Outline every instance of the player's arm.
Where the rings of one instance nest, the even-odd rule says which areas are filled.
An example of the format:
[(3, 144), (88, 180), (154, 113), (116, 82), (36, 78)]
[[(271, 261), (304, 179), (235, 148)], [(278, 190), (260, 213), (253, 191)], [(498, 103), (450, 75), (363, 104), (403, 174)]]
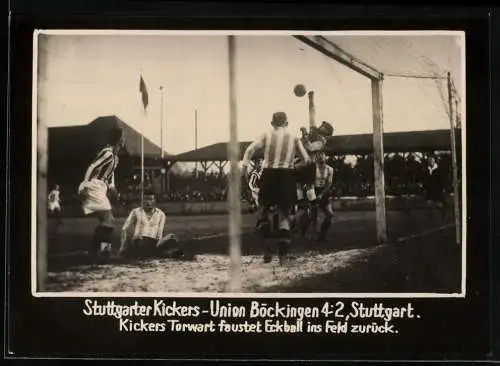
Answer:
[(166, 216), (162, 211), (159, 219), (157, 236), (158, 240), (161, 240), (163, 237), (164, 228), (166, 219)]
[(308, 95), (309, 109), (309, 124), (310, 128), (314, 128), (316, 124), (315, 121), (315, 112), (314, 91), (309, 91)]
[(110, 188), (115, 189), (116, 189), (115, 182), (115, 173), (113, 172), (112, 171), (110, 183)]
[(115, 200), (119, 198), (117, 190), (115, 184), (115, 174), (116, 173), (112, 172), (110, 182), (108, 188), (110, 194), (113, 200)]
[(254, 192), (258, 189), (257, 179), (257, 175), (255, 174), (251, 174), (249, 178), (249, 184), (248, 184), (251, 191)]
[(266, 135), (262, 135), (250, 144), (245, 151), (243, 158), (242, 169), (243, 167), (243, 174), (248, 181), (248, 166), (249, 166), (254, 154), (255, 154), (256, 150), (264, 146), (265, 136)]
[(299, 138), (296, 138), (295, 141), (296, 146), (297, 150), (298, 151), (301, 158), (304, 163), (310, 163), (311, 161), (311, 159), (309, 155), (305, 149), (304, 146)]

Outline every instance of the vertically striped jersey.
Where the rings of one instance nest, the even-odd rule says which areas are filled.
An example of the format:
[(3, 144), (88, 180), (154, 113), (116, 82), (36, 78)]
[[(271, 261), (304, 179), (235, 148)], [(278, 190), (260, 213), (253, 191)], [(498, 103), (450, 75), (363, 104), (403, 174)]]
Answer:
[(114, 172), (118, 164), (119, 160), (118, 156), (114, 153), (112, 147), (108, 146), (100, 151), (94, 160), (91, 165), (91, 170), (89, 175), (88, 180), (94, 179), (98, 179), (103, 181), (107, 183), (107, 184), (111, 183)]
[(258, 192), (259, 188), (259, 181), (261, 177), (261, 172), (257, 170), (254, 170), (251, 174), (249, 178), (249, 187), (252, 192)]
[(294, 159), (297, 153), (299, 153), (304, 162), (309, 162), (310, 158), (299, 138), (295, 137), (283, 127), (279, 127), (274, 129), (263, 135), (250, 144), (244, 154), (243, 163), (248, 165), (256, 150), (260, 148), (264, 148), (264, 159), (262, 165), (263, 169), (269, 168), (274, 169), (293, 169), (294, 165)]
[(324, 188), (332, 184), (333, 180), (333, 175), (334, 171), (332, 167), (326, 164), (323, 166), (319, 164), (316, 164), (316, 176), (315, 187), (320, 188)]
[(154, 208), (152, 214), (148, 215), (141, 207), (139, 207), (132, 210), (123, 226), (123, 230), (129, 232), (133, 233), (133, 238), (138, 238), (142, 237), (156, 239), (161, 239), (163, 235), (163, 231), (165, 223), (165, 214), (159, 208)]

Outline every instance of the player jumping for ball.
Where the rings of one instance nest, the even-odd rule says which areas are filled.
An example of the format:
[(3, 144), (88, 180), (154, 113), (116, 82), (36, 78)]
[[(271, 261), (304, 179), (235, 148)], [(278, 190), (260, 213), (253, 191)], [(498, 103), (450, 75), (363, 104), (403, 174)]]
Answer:
[(319, 160), (319, 156), (323, 154), (326, 148), (327, 138), (333, 135), (334, 129), (331, 123), (323, 120), (319, 127), (316, 126), (315, 117), (315, 112), (314, 91), (308, 91), (309, 121), (309, 131), (304, 127), (301, 128), (302, 137), (301, 138), (302, 143), (312, 160), (312, 164), (300, 164), (296, 165), (296, 174), (297, 210), (295, 221), (301, 227), (299, 228), (303, 233), (307, 230), (309, 219), (310, 206), (316, 201), (316, 196), (315, 189), (317, 168), (315, 163)]
[[(276, 206), (278, 217), (278, 254), (281, 265), (287, 259), (290, 243), (290, 211), (296, 200), (294, 172), (294, 160), (296, 153), (300, 153), (303, 161), (307, 163), (311, 160), (300, 140), (287, 131), (288, 121), (286, 113), (282, 112), (275, 112), (272, 117), (271, 124), (273, 129), (258, 138), (248, 146), (243, 159), (243, 174), (248, 180), (248, 166), (256, 149), (263, 148), (264, 152), (263, 168), (259, 192), (259, 200), (265, 213)], [(263, 221), (259, 229), (265, 238), (269, 237), (271, 229), (271, 223)], [(272, 260), (271, 247), (266, 245), (264, 257), (264, 262), (268, 263)]]
[(98, 218), (99, 224), (94, 231), (93, 240), (89, 252), (90, 258), (95, 259), (99, 256), (106, 258), (111, 255), (114, 227), (114, 219), (111, 205), (108, 195), (114, 199), (117, 195), (114, 174), (116, 168), (119, 162), (118, 154), (120, 150), (124, 145), (123, 132), (120, 128), (112, 128), (108, 133), (106, 146), (99, 152), (94, 160), (87, 169), (83, 180), (79, 186), (78, 192), (82, 200), (82, 206), (83, 210), (86, 215), (92, 215)]

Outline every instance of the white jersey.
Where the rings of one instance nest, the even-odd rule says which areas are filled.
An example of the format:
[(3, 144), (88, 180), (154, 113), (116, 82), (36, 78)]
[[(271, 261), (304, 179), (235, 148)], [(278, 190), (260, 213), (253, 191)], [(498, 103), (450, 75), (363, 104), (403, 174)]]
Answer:
[(48, 198), (48, 207), (50, 211), (54, 211), (58, 210), (59, 211), (61, 210), (60, 201), (60, 191), (56, 189), (55, 189), (49, 193)]
[(321, 166), (320, 164), (316, 164), (316, 176), (315, 187), (318, 188), (325, 188), (331, 185), (333, 181), (333, 177), (334, 171), (332, 167), (328, 165)]
[(154, 208), (153, 213), (149, 217), (143, 209), (139, 207), (132, 210), (123, 226), (123, 231), (129, 231), (132, 233), (133, 239), (142, 237), (144, 238), (161, 239), (163, 235), (163, 231), (166, 217), (163, 211), (157, 208)]
[(49, 203), (60, 203), (60, 194), (59, 190), (55, 189), (49, 193), (48, 198)]

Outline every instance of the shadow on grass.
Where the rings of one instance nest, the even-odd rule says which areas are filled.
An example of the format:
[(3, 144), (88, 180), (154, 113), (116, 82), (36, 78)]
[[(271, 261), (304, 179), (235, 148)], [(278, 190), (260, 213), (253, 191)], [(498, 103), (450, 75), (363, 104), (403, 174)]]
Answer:
[(448, 228), (422, 237), (410, 239), (400, 243), (392, 243), (380, 246), (368, 258), (354, 263), (348, 267), (333, 271), (329, 273), (300, 280), (287, 286), (276, 286), (266, 289), (267, 292), (349, 293), (459, 293), (461, 289), (461, 248), (455, 243), (454, 228)]

